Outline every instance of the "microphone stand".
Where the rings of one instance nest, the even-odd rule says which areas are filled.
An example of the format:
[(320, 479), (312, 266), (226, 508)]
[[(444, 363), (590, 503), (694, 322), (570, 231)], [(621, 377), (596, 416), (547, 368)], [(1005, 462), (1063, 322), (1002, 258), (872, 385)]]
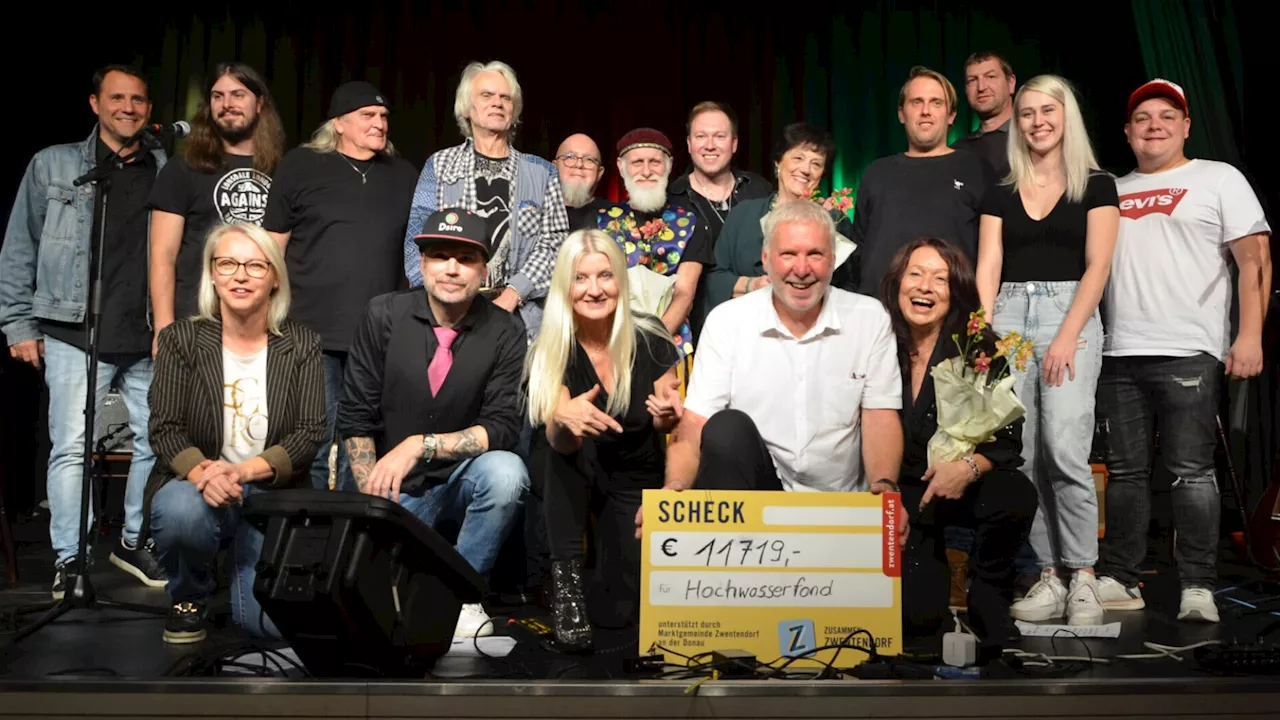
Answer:
[(63, 599), (17, 608), (13, 618), (44, 611), (44, 615), (15, 634), (13, 644), (19, 642), (74, 609), (115, 609), (154, 615), (167, 615), (168, 608), (98, 598), (89, 575), (89, 507), (95, 464), (94, 440), (97, 404), (96, 381), (99, 358), (99, 329), (102, 307), (102, 277), (108, 200), (113, 174), (121, 169), (125, 161), (158, 145), (158, 140), (143, 130), (121, 146), (125, 148), (138, 144), (138, 149), (122, 158), (118, 149), (73, 183), (76, 188), (91, 182), (97, 185), (99, 194), (98, 232), (91, 250), (91, 264), (85, 320), (86, 340), (86, 383), (84, 449), (78, 552), (69, 569), (74, 567), (74, 574), (66, 574)]

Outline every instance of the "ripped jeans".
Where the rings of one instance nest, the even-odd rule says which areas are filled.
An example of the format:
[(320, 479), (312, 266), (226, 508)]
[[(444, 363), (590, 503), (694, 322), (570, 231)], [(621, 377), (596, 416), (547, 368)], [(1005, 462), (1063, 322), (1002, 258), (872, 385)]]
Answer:
[(1106, 423), (1108, 482), (1106, 490), (1106, 535), (1101, 543), (1098, 575), (1111, 577), (1129, 587), (1138, 585), (1140, 564), (1146, 559), (1150, 507), (1150, 484), (1156, 430), (1160, 434), (1156, 459), (1174, 479), (1171, 490), (1176, 533), (1175, 556), (1182, 588), (1214, 588), (1217, 580), (1216, 563), (1221, 502), (1215, 473), (1216, 420), (1224, 366), (1215, 357), (1202, 353), (1190, 357), (1134, 356), (1104, 358), (1097, 399), (1098, 417)]

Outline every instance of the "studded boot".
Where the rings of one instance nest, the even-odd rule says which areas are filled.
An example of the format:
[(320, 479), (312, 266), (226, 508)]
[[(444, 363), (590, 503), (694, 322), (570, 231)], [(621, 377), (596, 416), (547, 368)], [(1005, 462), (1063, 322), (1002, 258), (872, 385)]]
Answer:
[(552, 576), (553, 592), (552, 609), (554, 633), (557, 645), (565, 652), (589, 652), (592, 648), (592, 629), (586, 611), (583, 571), (581, 560), (561, 560), (552, 562)]

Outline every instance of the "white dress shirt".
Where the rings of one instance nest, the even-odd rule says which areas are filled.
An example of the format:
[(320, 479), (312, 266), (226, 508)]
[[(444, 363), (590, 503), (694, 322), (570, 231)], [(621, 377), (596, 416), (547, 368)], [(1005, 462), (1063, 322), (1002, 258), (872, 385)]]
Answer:
[(831, 287), (815, 325), (801, 338), (794, 337), (783, 325), (774, 306), (772, 288), (767, 286), (717, 306), (709, 315), (701, 334), (684, 408), (706, 418), (723, 409), (737, 409), (750, 416), (768, 447), (784, 489), (791, 491), (863, 491), (868, 487), (862, 471), (860, 409), (901, 409), (902, 389), (896, 342), (888, 313), (877, 300)]

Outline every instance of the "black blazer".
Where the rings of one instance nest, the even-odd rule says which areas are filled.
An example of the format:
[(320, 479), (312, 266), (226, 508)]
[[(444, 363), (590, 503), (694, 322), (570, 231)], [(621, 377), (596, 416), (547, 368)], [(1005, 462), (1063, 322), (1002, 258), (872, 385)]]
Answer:
[[(224, 438), (223, 417), (224, 402), (221, 322), (186, 319), (175, 322), (160, 332), (149, 396), (150, 417), (149, 440), (157, 459), (147, 484), (144, 508), (144, 526), (148, 526), (151, 500), (165, 482), (185, 476), (206, 459), (219, 459)], [(316, 333), (288, 319), (281, 325), (281, 335), (268, 334), (266, 392), (269, 411), (266, 447), (261, 456), (273, 469), (275, 476), (262, 484), (275, 489), (305, 483), (325, 430), (325, 391), (320, 337)]]
[[(911, 377), (909, 364), (901, 368), (903, 387), (903, 403), (902, 418), (904, 445), (900, 476), (902, 482), (920, 482), (928, 466), (927, 453), (928, 442), (937, 431), (937, 408), (935, 386), (931, 373), (927, 371), (917, 397), (912, 399)], [(993, 441), (979, 445), (974, 452), (982, 455), (991, 462), (996, 470), (1016, 470), (1024, 463), (1021, 457), (1023, 420), (1019, 419), (995, 432)], [(944, 333), (938, 340), (929, 363), (930, 370), (944, 360), (960, 354), (951, 338)], [(1005, 358), (999, 358), (992, 362), (991, 372), (999, 372)]]

